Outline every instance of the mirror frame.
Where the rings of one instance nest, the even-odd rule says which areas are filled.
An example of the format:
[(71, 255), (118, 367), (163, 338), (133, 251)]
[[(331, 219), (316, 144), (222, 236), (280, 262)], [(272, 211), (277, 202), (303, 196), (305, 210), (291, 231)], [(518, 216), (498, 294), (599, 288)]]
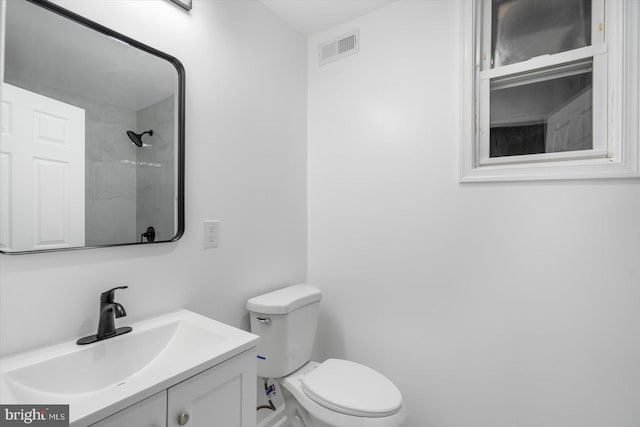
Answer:
[[(177, 171), (176, 175), (177, 183), (177, 228), (176, 233), (172, 239), (152, 242), (134, 242), (60, 248), (8, 252), (0, 249), (0, 254), (11, 255), (33, 254), (111, 247), (153, 244), (174, 242), (180, 239), (184, 233), (185, 225), (185, 203), (184, 199), (185, 193), (185, 69), (181, 62), (176, 58), (84, 17), (76, 13), (55, 4), (47, 0), (25, 0), (31, 3), (107, 36), (123, 41), (133, 47), (165, 60), (172, 64), (177, 71), (178, 85), (176, 97), (178, 106), (177, 113)], [(0, 76), (4, 74), (4, 55), (2, 55), (1, 68)], [(5, 42), (4, 33), (0, 37), (0, 41)], [(5, 47), (0, 45), (3, 53)]]

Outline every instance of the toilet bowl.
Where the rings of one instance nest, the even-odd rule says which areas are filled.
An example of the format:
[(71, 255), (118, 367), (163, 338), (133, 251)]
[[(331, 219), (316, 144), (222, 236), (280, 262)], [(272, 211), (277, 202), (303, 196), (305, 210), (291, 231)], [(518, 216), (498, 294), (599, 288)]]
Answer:
[(322, 295), (319, 289), (310, 285), (302, 284), (288, 287), (250, 299), (246, 304), (251, 316), (251, 331), (261, 337), (258, 347), (258, 376), (278, 381), (307, 413), (309, 420), (306, 427), (401, 427), (406, 418), (406, 409), (400, 392), (392, 382), (379, 372), (355, 362), (339, 359), (328, 359), (321, 363), (310, 360), (316, 329), (320, 302)]
[(406, 419), (406, 411), (400, 392), (386, 377), (370, 368), (350, 361), (335, 359), (329, 359), (322, 363), (311, 361), (294, 373), (280, 380), (281, 385), (289, 391), (306, 411), (313, 422), (313, 427), (397, 427), (402, 425)]

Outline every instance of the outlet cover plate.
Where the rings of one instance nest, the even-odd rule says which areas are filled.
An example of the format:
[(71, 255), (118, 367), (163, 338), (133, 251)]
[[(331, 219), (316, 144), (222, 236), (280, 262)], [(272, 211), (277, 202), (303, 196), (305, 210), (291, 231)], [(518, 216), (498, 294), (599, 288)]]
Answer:
[(203, 230), (204, 248), (219, 248), (219, 236), (220, 220), (205, 220), (203, 224)]

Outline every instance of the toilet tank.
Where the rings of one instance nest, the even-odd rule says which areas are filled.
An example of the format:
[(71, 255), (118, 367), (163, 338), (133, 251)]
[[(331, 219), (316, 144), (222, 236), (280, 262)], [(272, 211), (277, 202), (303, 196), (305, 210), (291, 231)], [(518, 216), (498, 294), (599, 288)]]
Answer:
[(258, 356), (258, 375), (265, 378), (278, 378), (286, 376), (299, 368), (310, 360), (312, 350), (315, 338), (320, 302), (322, 294), (318, 288), (305, 284), (299, 284), (284, 288), (252, 298), (247, 301), (247, 308), (250, 312), (251, 332), (260, 336), (260, 341), (257, 348)]

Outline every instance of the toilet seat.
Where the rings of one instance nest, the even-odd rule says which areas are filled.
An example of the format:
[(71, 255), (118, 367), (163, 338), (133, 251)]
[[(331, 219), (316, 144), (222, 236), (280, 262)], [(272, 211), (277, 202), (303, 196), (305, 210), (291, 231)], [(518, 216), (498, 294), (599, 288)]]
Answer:
[(354, 416), (372, 418), (387, 417), (398, 412), (402, 406), (402, 397), (400, 392), (394, 384), (382, 374), (366, 366), (351, 361), (336, 359), (328, 359), (301, 379), (302, 389), (305, 395), (315, 402), (324, 407), (340, 413)]
[[(313, 420), (313, 426), (320, 427), (399, 427), (403, 425), (406, 420), (407, 414), (406, 406), (402, 403), (400, 409), (395, 413), (389, 416), (371, 417), (356, 416), (343, 413), (329, 408), (317, 402), (308, 396), (303, 390), (303, 383), (304, 379), (325, 363), (319, 363), (314, 361), (310, 361), (294, 373), (282, 378), (278, 380), (285, 390), (287, 390), (306, 411)], [(341, 380), (338, 384), (345, 384)]]

